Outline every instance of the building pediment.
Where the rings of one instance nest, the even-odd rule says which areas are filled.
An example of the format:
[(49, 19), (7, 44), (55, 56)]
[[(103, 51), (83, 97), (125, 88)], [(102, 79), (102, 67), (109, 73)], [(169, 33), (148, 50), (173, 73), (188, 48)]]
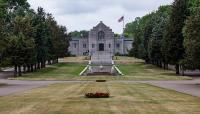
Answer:
[(92, 27), (94, 28), (90, 30), (93, 32), (93, 31), (97, 32), (101, 31), (108, 32), (112, 32), (112, 29), (109, 29), (111, 28), (106, 25), (101, 21), (99, 21), (101, 22), (94, 27)]

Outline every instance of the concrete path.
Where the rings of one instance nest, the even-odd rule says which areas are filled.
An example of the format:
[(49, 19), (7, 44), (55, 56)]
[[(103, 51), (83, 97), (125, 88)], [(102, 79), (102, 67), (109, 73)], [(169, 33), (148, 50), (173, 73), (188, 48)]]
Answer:
[[(143, 83), (148, 84), (159, 87), (163, 88), (177, 91), (183, 93), (191, 95), (200, 97), (200, 85), (197, 84), (200, 84), (200, 78), (197, 78), (193, 80), (174, 81), (109, 81), (111, 82), (115, 82), (132, 83)], [(0, 87), (0, 96), (5, 96), (14, 93), (18, 92), (22, 92), (28, 90), (45, 86), (58, 83), (83, 83), (92, 82), (90, 81), (26, 81), (12, 80), (0, 79), (0, 83), (4, 83), (8, 85)]]
[(0, 83), (4, 83), (8, 85), (0, 87), (0, 96), (4, 96), (15, 93), (20, 92), (21, 92), (32, 89), (41, 87), (53, 84), (60, 83), (85, 83), (85, 81), (24, 81), (14, 80), (10, 80), (0, 79)]
[(190, 81), (152, 81), (146, 82), (144, 83), (148, 83), (148, 84), (163, 88), (177, 91), (178, 92), (179, 92), (195, 96), (200, 97), (200, 77), (199, 79), (195, 79)]
[[(49, 85), (51, 84), (60, 83), (81, 83), (90, 82), (88, 81), (26, 81), (12, 80), (8, 80), (4, 79), (7, 78), (13, 75), (13, 72), (8, 72), (9, 71), (5, 72), (1, 72), (0, 75), (0, 83), (4, 83), (8, 85), (0, 87), (0, 96), (3, 96), (18, 92), (21, 92), (35, 88), (36, 88)], [(182, 93), (189, 94), (191, 95), (200, 97), (200, 78), (194, 78), (193, 80), (189, 80), (173, 81), (110, 81), (113, 82), (117, 82), (134, 83), (145, 83), (159, 87), (168, 89), (177, 91)]]

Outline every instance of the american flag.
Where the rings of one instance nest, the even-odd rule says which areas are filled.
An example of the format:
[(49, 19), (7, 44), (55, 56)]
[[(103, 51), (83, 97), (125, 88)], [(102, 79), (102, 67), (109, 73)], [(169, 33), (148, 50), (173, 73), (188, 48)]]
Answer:
[(118, 22), (122, 22), (124, 20), (124, 16), (122, 16), (118, 21)]

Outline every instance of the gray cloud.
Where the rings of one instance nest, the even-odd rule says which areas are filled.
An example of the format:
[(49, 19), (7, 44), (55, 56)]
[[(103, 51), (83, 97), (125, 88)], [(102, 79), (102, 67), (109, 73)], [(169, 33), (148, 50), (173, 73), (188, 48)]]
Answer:
[(158, 3), (160, 6), (160, 4), (164, 3), (169, 3), (170, 0), (139, 0), (141, 1), (135, 0), (126, 0), (126, 2), (123, 0), (58, 0), (58, 2), (56, 2), (56, 6), (59, 10), (61, 12), (57, 12), (63, 14), (63, 13), (68, 14), (72, 14), (89, 13), (99, 11), (99, 10), (112, 7), (120, 7), (124, 9), (124, 10), (131, 11), (135, 11), (147, 9), (151, 10), (152, 8), (157, 7)]
[(39, 6), (43, 7), (46, 11), (52, 13), (55, 17), (59, 24), (66, 25), (69, 30), (71, 31), (76, 30), (80, 30), (84, 29), (88, 30), (90, 29), (100, 21), (102, 20), (103, 21), (112, 28), (116, 32), (120, 33), (122, 30), (122, 24), (117, 22), (118, 18), (120, 18), (120, 16), (125, 15), (126, 19), (126, 23), (127, 22), (133, 21), (135, 17), (142, 16), (152, 11), (157, 9), (160, 5), (164, 5), (172, 3), (173, 0), (41, 0), (29, 0), (27, 1), (31, 4), (32, 8), (36, 9)]

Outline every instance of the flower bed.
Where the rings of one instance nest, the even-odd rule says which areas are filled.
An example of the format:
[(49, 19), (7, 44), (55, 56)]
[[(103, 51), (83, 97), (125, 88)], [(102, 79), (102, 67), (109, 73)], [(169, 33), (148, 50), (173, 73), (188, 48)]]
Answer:
[(106, 82), (106, 80), (96, 80), (96, 82)]
[(97, 92), (95, 93), (86, 93), (85, 96), (87, 98), (109, 98), (110, 96), (110, 94), (109, 93), (105, 93)]

